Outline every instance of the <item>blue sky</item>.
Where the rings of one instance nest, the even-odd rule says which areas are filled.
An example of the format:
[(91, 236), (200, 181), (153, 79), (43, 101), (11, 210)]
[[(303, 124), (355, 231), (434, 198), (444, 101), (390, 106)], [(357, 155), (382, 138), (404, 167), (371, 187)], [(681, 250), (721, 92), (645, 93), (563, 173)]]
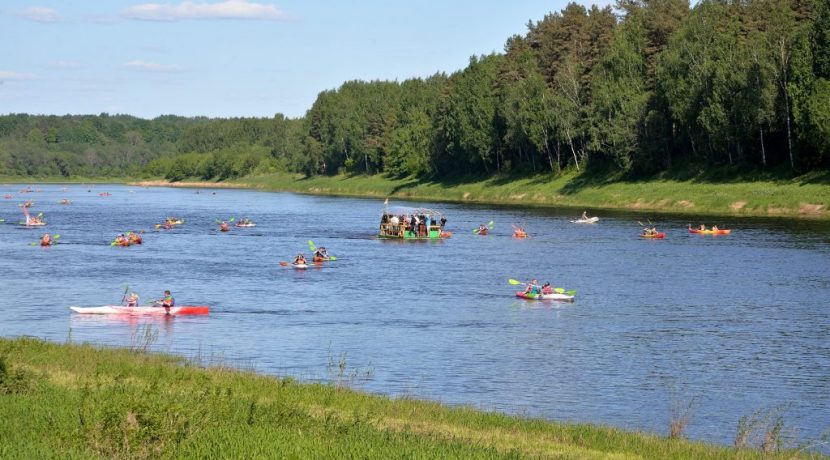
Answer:
[(450, 72), (463, 68), (471, 55), (502, 51), (506, 39), (513, 34), (525, 34), (528, 20), (540, 20), (546, 13), (564, 8), (565, 0), (520, 0), (515, 2), (492, 0), (353, 1), (315, 0), (182, 0), (32, 1), (3, 0), (0, 11), (0, 113), (67, 114), (123, 113), (150, 118), (162, 114), (220, 116), (303, 116), (321, 90), (336, 88), (346, 80), (403, 79), (428, 76), (440, 71)]

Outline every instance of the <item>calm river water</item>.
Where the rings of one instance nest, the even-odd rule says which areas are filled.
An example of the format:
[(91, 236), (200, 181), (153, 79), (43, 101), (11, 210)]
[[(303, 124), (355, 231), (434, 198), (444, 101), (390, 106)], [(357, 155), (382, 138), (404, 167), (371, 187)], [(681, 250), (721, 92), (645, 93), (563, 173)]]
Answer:
[[(801, 439), (815, 439), (830, 426), (830, 229), (826, 223), (726, 218), (705, 221), (734, 229), (727, 237), (689, 235), (684, 228), (701, 218), (661, 217), (657, 226), (668, 233), (664, 242), (637, 239), (643, 215), (600, 213), (601, 223), (591, 226), (571, 224), (575, 211), (421, 203), (392, 203), (425, 206), (443, 211), (455, 236), (443, 242), (405, 243), (375, 239), (383, 200), (324, 197), (236, 190), (201, 190), (114, 186), (40, 185), (42, 191), (20, 195), (21, 186), (5, 185), (0, 192), (14, 197), (0, 201), (0, 314), (0, 335), (130, 346), (147, 322), (159, 331), (154, 349), (311, 381), (333, 378), (331, 362), (345, 357), (347, 369), (361, 372), (355, 384), (364, 390), (396, 396), (404, 395), (552, 419), (600, 423), (666, 434), (672, 406), (693, 402), (688, 437), (729, 444), (734, 440), (738, 419), (759, 409), (782, 408), (787, 428)], [(171, 288), (179, 304), (211, 304), (211, 316), (132, 321), (110, 317), (86, 317), (70, 313), (69, 306), (119, 303), (126, 283), (146, 301)], [(516, 299), (507, 280), (532, 277), (578, 292), (576, 303), (535, 303)], [(277, 264), (308, 248), (309, 238), (339, 258), (320, 269), (299, 272)], [(33, 199), (33, 215), (42, 211), (49, 225), (42, 231), (22, 229), (20, 203)], [(123, 248), (108, 245), (118, 232), (146, 229), (143, 246)], [(258, 227), (218, 233), (215, 219), (250, 217)], [(172, 231), (154, 231), (152, 226), (170, 214), (186, 219), (184, 225)], [(58, 246), (46, 249), (29, 245), (44, 231), (61, 234)], [(532, 238), (518, 241), (510, 237), (510, 224), (525, 224)], [(493, 219), (494, 231), (484, 238), (473, 234), (472, 229)]]

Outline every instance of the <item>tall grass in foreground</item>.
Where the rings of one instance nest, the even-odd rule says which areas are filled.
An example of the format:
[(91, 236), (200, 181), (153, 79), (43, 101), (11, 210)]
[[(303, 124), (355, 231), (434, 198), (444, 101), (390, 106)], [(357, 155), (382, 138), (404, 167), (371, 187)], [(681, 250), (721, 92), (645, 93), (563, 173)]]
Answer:
[[(36, 339), (0, 339), (0, 458), (476, 458), (618, 458), (693, 459), (816, 458), (820, 456), (792, 450), (764, 452), (745, 448), (737, 449), (583, 424), (566, 424), (482, 412), (469, 408), (449, 408), (436, 403), (368, 395), (337, 385), (301, 384), (289, 378), (276, 378), (222, 368), (198, 368), (182, 358), (143, 353), (140, 346), (129, 349), (102, 348), (89, 345), (53, 344)], [(333, 363), (339, 375), (348, 375), (341, 360)]]

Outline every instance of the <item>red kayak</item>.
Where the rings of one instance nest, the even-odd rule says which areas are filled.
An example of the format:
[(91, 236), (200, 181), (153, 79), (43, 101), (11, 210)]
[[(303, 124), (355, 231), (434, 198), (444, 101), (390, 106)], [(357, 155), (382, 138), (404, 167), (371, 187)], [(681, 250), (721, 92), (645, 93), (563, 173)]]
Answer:
[(665, 233), (663, 232), (657, 232), (659, 233), (646, 235), (647, 234), (642, 234), (638, 235), (642, 238), (651, 239), (661, 239), (665, 238)]

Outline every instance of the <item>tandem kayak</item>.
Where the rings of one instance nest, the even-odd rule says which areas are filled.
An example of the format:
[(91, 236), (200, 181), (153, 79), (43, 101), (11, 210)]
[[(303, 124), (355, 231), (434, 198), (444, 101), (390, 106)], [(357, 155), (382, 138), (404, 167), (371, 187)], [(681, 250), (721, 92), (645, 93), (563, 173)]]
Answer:
[(135, 315), (209, 315), (209, 306), (192, 306), (188, 305), (171, 307), (167, 309), (163, 307), (147, 306), (130, 307), (119, 305), (108, 305), (96, 307), (84, 307), (70, 306), (71, 310), (81, 314), (110, 314)]
[(592, 224), (598, 222), (599, 218), (597, 217), (593, 217), (586, 219), (581, 219), (573, 220), (569, 221), (572, 223), (583, 224)]
[(642, 238), (651, 239), (661, 239), (665, 238), (665, 233), (663, 232), (657, 232), (659, 233), (646, 235), (647, 234), (642, 234), (638, 235)]
[(535, 294), (527, 293), (523, 291), (516, 291), (516, 295), (517, 297), (529, 300), (546, 300), (569, 301), (573, 301), (574, 297), (570, 295), (564, 294), (555, 293), (551, 294)]
[(698, 234), (703, 234), (724, 235), (728, 235), (731, 233), (731, 229), (706, 230), (692, 229), (688, 229), (689, 233)]

